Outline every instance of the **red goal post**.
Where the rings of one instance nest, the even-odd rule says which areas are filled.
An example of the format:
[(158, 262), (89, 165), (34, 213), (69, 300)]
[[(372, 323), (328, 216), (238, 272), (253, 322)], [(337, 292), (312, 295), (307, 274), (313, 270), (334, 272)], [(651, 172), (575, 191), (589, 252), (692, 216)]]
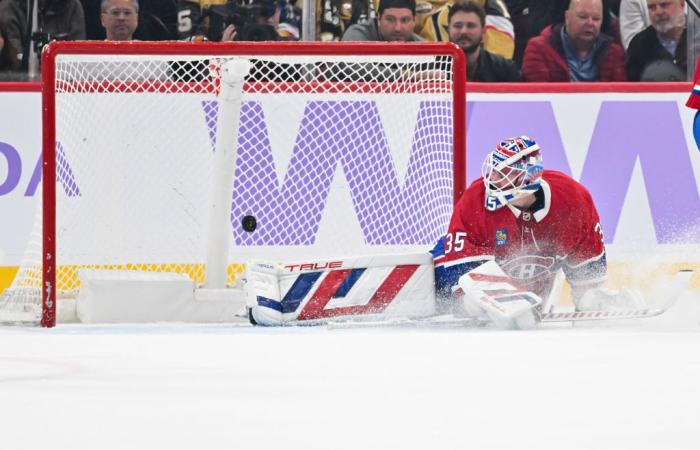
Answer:
[[(127, 43), (105, 42), (55, 42), (45, 48), (42, 58), (43, 154), (43, 166), (41, 244), (41, 326), (55, 325), (57, 292), (63, 290), (57, 282), (57, 274), (61, 277), (62, 253), (57, 251), (57, 244), (62, 239), (57, 232), (57, 184), (62, 177), (62, 191), (68, 192), (73, 181), (73, 161), (66, 154), (68, 144), (57, 137), (57, 126), (80, 127), (80, 122), (87, 121), (94, 114), (104, 114), (101, 124), (120, 119), (110, 116), (110, 108), (118, 101), (140, 93), (145, 94), (142, 104), (142, 109), (150, 109), (152, 102), (158, 103), (162, 100), (154, 100), (156, 95), (218, 94), (220, 90), (220, 66), (212, 68), (212, 61), (239, 57), (274, 64), (278, 67), (294, 63), (295, 59), (299, 59), (300, 73), (286, 78), (275, 72), (258, 71), (262, 75), (259, 80), (247, 79), (242, 87), (243, 95), (269, 95), (282, 96), (291, 92), (295, 95), (308, 94), (310, 99), (305, 101), (307, 106), (312, 102), (331, 104), (329, 111), (319, 113), (311, 119), (304, 117), (308, 122), (318, 121), (326, 114), (337, 113), (333, 109), (355, 102), (342, 100), (343, 96), (350, 92), (354, 95), (373, 95), (398, 109), (389, 111), (388, 115), (399, 122), (404, 119), (400, 113), (403, 101), (409, 103), (411, 94), (450, 96), (449, 107), (451, 134), (427, 138), (436, 142), (448, 139), (452, 150), (452, 199), (456, 202), (465, 186), (465, 150), (466, 108), (465, 87), (466, 69), (463, 52), (453, 44), (443, 43), (400, 44), (396, 43), (242, 43), (131, 42)], [(165, 61), (171, 72), (190, 70), (183, 67), (195, 67), (192, 73), (153, 80), (142, 79), (137, 75), (130, 79), (113, 80), (101, 78), (103, 70), (114, 71), (107, 61), (127, 60), (140, 65), (152, 56), (154, 60)], [(356, 153), (348, 151), (347, 155), (339, 157), (333, 162), (345, 171), (345, 187), (352, 191), (352, 203), (356, 209), (361, 208), (371, 211), (390, 209), (391, 199), (365, 205), (357, 192), (361, 191), (363, 187), (353, 187), (364, 183), (351, 178), (365, 174), (361, 168), (356, 175), (349, 166), (363, 166), (364, 162), (348, 161), (348, 156)], [(69, 97), (75, 93), (101, 94), (108, 106), (100, 113), (89, 111), (79, 112), (100, 102), (91, 98), (85, 104), (67, 105), (64, 110), (76, 115), (71, 119), (57, 119), (57, 96)], [(250, 237), (246, 234), (238, 240), (250, 239), (242, 245), (250, 245), (254, 251), (264, 251), (270, 248), (281, 248), (288, 244), (297, 252), (307, 241), (293, 232), (280, 231), (279, 224), (275, 231), (287, 235), (269, 237), (270, 244)], [(91, 79), (89, 72), (82, 78), (65, 78), (66, 61), (72, 58), (78, 61), (92, 61), (100, 74), (97, 79)], [(113, 225), (116, 216), (121, 216), (118, 208), (129, 208), (134, 199), (123, 199), (116, 197), (110, 200), (114, 209), (86, 212), (79, 223), (100, 219), (106, 210), (111, 217), (106, 221)], [(362, 218), (360, 225), (364, 234), (364, 242), (381, 248), (416, 244), (409, 239), (391, 238), (386, 242), (375, 240)], [(336, 139), (353, 139), (362, 129), (361, 122), (365, 120), (372, 122), (375, 111), (385, 112), (389, 107), (382, 102), (369, 113), (363, 111), (352, 131), (340, 131)], [(355, 66), (374, 65), (383, 67), (383, 59), (402, 67), (408, 63), (410, 70), (401, 69), (399, 74), (387, 77), (382, 74), (373, 79), (373, 73), (382, 71), (373, 67), (354, 72)], [(135, 265), (121, 259), (114, 263), (96, 258), (96, 260), (83, 262), (88, 266), (115, 265), (131, 268)], [(430, 108), (426, 111), (423, 107), (429, 101), (422, 99), (418, 110), (419, 121), (429, 124), (433, 121)], [(315, 136), (314, 131), (303, 129), (301, 134), (295, 137), (295, 149)], [(313, 231), (322, 228), (317, 222), (325, 219), (324, 214), (314, 212), (318, 217), (302, 224)], [(416, 127), (408, 129), (413, 135), (414, 147), (426, 137)], [(448, 60), (443, 75), (434, 77), (431, 70)], [(308, 194), (290, 189), (285, 196), (297, 200)], [(124, 111), (132, 111), (136, 116), (142, 110), (132, 106), (114, 114), (125, 116)], [(81, 137), (88, 143), (83, 152), (87, 154), (101, 146), (90, 147), (90, 138)], [(282, 215), (288, 217), (299, 211), (308, 211), (302, 208), (284, 210)], [(170, 117), (165, 118), (159, 113), (152, 118), (154, 122), (177, 120)], [(84, 187), (80, 192), (71, 194), (73, 199), (88, 197)], [(317, 162), (310, 162), (303, 170), (313, 171), (320, 167)], [(239, 155), (236, 175), (246, 177), (246, 172), (241, 173), (241, 156)], [(252, 114), (249, 106), (246, 112), (240, 111), (241, 119), (240, 128), (244, 127), (243, 114)], [(83, 252), (70, 265), (82, 265)], [(293, 170), (296, 152), (286, 161)], [(316, 77), (320, 63), (326, 71), (322, 77)], [(285, 119), (267, 129), (284, 128)], [(338, 75), (337, 67), (351, 69), (343, 75)], [(201, 100), (206, 115), (212, 112), (206, 109), (212, 105)], [(61, 233), (76, 225), (66, 224), (60, 227)], [(414, 204), (429, 203), (433, 200), (415, 199)], [(228, 216), (234, 221), (240, 219), (227, 209)], [(249, 157), (252, 165), (261, 155), (257, 154)], [(396, 138), (386, 137), (388, 141), (401, 138), (402, 132), (396, 132)], [(333, 195), (335, 189), (327, 188), (324, 196)], [(203, 265), (202, 261), (188, 261), (191, 266)], [(241, 128), (238, 132), (238, 142), (240, 147), (243, 132)], [(210, 131), (210, 139), (217, 140), (219, 135)], [(377, 155), (366, 155), (373, 164)], [(100, 156), (89, 164), (100, 165)], [(266, 112), (270, 116), (276, 109), (271, 106)], [(416, 58), (415, 62), (405, 62), (403, 58)], [(180, 62), (174, 70), (171, 62), (176, 60)], [(313, 62), (315, 68), (309, 72), (309, 61)], [(413, 159), (407, 158), (410, 173)], [(162, 174), (146, 175), (152, 180)], [(168, 110), (166, 103), (157, 111)], [(260, 220), (264, 213), (251, 216)], [(325, 127), (318, 134), (329, 133)], [(324, 145), (336, 144), (323, 141), (318, 141)], [(407, 224), (396, 224), (399, 230)], [(93, 230), (88, 223), (86, 233)], [(179, 128), (187, 127), (188, 123), (182, 123)], [(382, 188), (372, 194), (377, 197)], [(104, 245), (101, 241), (89, 245)], [(250, 196), (261, 195), (258, 190)], [(173, 241), (183, 240), (178, 235)], [(78, 77), (78, 71), (70, 77)], [(253, 126), (248, 122), (246, 130)], [(308, 242), (316, 242), (314, 236)], [(120, 186), (111, 186), (115, 191)], [(153, 162), (154, 167), (162, 163)], [(432, 64), (432, 58), (439, 62)], [(354, 141), (357, 148), (362, 146)], [(182, 166), (189, 167), (187, 161)], [(445, 221), (443, 213), (440, 221)], [(122, 216), (117, 220), (127, 220)], [(358, 143), (364, 137), (358, 137)], [(201, 283), (201, 274), (197, 278)], [(176, 257), (167, 261), (180, 259)]]

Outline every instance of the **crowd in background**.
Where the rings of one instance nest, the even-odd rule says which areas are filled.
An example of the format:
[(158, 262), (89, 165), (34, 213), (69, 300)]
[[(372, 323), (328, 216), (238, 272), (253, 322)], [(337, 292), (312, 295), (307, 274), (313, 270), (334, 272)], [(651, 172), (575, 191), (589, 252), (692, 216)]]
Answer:
[[(687, 6), (684, 0), (317, 0), (316, 40), (324, 41), (452, 41), (464, 50), (468, 63), (468, 79), (474, 81), (677, 81), (686, 79), (686, 28)], [(33, 55), (40, 54), (42, 46), (52, 40), (245, 40), (254, 41), (299, 40), (301, 36), (301, 0), (122, 0), (0, 0), (0, 80), (24, 78)]]

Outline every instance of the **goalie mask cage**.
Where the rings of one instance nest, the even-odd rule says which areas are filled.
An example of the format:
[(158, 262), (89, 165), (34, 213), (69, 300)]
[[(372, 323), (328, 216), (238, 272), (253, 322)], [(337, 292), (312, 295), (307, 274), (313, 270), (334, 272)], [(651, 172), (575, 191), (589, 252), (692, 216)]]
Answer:
[(55, 325), (57, 298), (76, 296), (81, 268), (186, 273), (198, 286), (233, 287), (246, 259), (265, 258), (280, 262), (398, 251), (428, 250), (446, 230), (454, 203), (465, 186), (465, 63), (462, 51), (452, 44), (312, 43), (54, 42), (45, 49), (42, 60), (43, 134), (42, 202), (27, 250), (13, 284), (0, 296), (0, 320)]

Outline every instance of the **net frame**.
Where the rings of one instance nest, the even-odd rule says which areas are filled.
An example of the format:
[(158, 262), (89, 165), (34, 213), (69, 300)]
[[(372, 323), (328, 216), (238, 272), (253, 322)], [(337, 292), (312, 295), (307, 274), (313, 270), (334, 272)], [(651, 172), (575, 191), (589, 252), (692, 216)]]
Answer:
[(57, 175), (56, 152), (56, 58), (60, 55), (140, 55), (145, 54), (164, 55), (222, 56), (253, 55), (259, 56), (294, 55), (328, 56), (339, 55), (345, 56), (358, 55), (366, 56), (405, 55), (448, 56), (452, 58), (452, 124), (465, 124), (465, 126), (453, 128), (453, 201), (457, 201), (466, 187), (466, 65), (463, 51), (453, 43), (390, 43), (372, 42), (350, 43), (294, 42), (228, 42), (202, 43), (180, 42), (147, 42), (143, 41), (119, 42), (59, 41), (45, 47), (42, 56), (42, 182), (42, 301), (40, 326), (45, 327), (55, 327), (57, 294), (56, 285), (57, 259), (56, 250), (56, 191)]

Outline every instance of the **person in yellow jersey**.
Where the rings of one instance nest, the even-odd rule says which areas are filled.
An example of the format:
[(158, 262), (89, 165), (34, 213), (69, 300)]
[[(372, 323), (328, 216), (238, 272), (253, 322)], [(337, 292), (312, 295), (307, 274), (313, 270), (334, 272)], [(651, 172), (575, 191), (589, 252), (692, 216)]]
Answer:
[(203, 11), (207, 8), (213, 5), (225, 5), (228, 0), (178, 0), (178, 10), (177, 14), (178, 22), (178, 35), (180, 39), (203, 40), (206, 33), (206, 24), (203, 18)]

